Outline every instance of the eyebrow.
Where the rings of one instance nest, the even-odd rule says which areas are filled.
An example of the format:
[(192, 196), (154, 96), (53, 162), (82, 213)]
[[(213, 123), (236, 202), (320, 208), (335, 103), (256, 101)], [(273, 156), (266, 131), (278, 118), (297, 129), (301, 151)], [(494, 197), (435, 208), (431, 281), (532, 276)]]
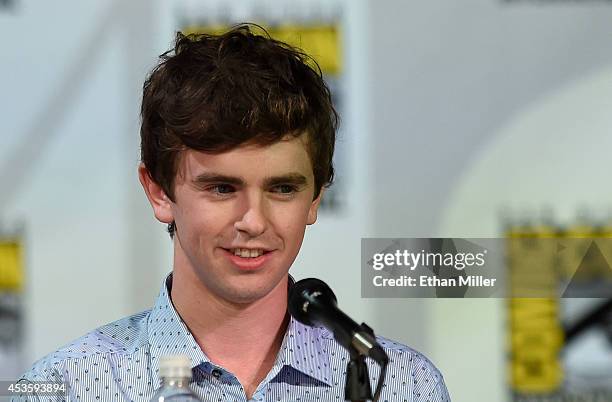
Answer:
[[(238, 186), (242, 186), (246, 183), (242, 178), (238, 177), (219, 174), (211, 172), (207, 172), (198, 175), (193, 179), (193, 183), (200, 186), (209, 184), (222, 183), (232, 184)], [(303, 185), (307, 184), (308, 181), (306, 177), (300, 173), (293, 172), (282, 175), (267, 177), (264, 180), (264, 185), (267, 187), (283, 184)]]

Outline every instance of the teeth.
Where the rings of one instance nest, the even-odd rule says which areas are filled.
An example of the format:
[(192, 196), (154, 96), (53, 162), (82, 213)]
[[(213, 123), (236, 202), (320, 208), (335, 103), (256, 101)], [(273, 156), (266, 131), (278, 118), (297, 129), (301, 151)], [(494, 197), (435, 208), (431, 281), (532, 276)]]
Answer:
[(243, 249), (237, 248), (232, 250), (233, 254), (237, 256), (239, 256), (243, 258), (255, 258), (263, 254), (263, 250), (259, 249)]

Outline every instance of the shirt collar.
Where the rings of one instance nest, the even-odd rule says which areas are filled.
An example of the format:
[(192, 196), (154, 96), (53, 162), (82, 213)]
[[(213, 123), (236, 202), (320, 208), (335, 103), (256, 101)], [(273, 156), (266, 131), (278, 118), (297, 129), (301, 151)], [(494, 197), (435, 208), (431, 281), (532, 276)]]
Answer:
[[(169, 294), (172, 284), (172, 274), (168, 274), (164, 281), (148, 320), (148, 338), (150, 346), (150, 352), (152, 375), (155, 387), (161, 384), (159, 373), (159, 358), (164, 355), (177, 354), (184, 354), (190, 358), (192, 369), (199, 366), (206, 372), (210, 372), (214, 366), (197, 343), (189, 330), (176, 311), (171, 301)], [(327, 330), (317, 327), (308, 327), (291, 317), (274, 366), (288, 366), (329, 385), (333, 385), (333, 377), (330, 365), (328, 351), (322, 343)], [(296, 282), (289, 274), (289, 288)]]
[(328, 385), (332, 385), (334, 381), (327, 348), (323, 344), (323, 337), (325, 330), (318, 327), (310, 327), (303, 324), (291, 317), (286, 333), (275, 364), (276, 365), (288, 366), (306, 375), (316, 379)]
[(172, 274), (169, 274), (164, 281), (154, 306), (149, 316), (148, 325), (148, 338), (150, 346), (150, 352), (152, 375), (154, 381), (154, 385), (159, 386), (161, 379), (159, 376), (159, 358), (164, 355), (181, 354), (188, 356), (190, 358), (192, 368), (202, 365), (203, 370), (212, 370), (212, 364), (195, 340), (189, 330), (176, 311), (171, 301), (169, 294), (172, 284)]

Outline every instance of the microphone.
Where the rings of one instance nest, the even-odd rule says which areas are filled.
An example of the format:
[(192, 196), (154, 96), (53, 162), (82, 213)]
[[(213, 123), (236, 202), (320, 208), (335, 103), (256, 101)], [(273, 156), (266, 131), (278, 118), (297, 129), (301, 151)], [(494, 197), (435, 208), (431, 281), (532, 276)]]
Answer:
[(315, 278), (308, 278), (297, 282), (289, 289), (288, 307), (290, 314), (298, 321), (308, 326), (321, 325), (329, 329), (333, 334), (335, 339), (344, 347), (353, 353), (355, 351), (364, 356), (368, 356), (383, 366), (388, 363), (388, 357), (383, 349), (377, 342), (373, 330), (364, 323), (359, 325), (337, 307), (337, 300), (335, 294), (325, 282)]

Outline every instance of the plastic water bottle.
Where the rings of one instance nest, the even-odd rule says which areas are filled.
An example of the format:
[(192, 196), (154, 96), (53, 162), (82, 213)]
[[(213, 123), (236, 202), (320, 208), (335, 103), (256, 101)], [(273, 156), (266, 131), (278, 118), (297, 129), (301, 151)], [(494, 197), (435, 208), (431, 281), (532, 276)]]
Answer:
[(189, 386), (190, 381), (192, 377), (191, 362), (187, 356), (179, 355), (171, 355), (160, 357), (160, 376), (162, 380), (162, 385), (151, 400), (151, 402), (202, 402), (193, 392)]

